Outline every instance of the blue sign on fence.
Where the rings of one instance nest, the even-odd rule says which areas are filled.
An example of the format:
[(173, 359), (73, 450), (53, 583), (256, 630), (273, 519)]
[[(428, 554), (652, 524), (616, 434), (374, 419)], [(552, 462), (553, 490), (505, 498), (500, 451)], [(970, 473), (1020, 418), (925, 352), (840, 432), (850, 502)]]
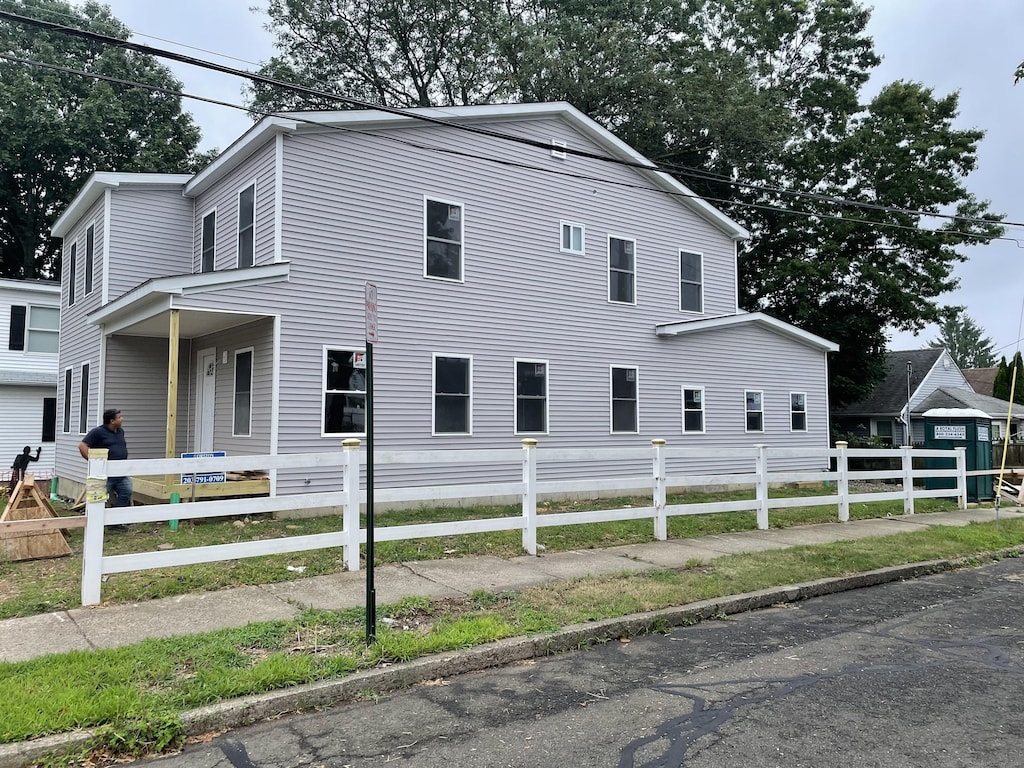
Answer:
[[(226, 482), (226, 474), (222, 470), (221, 472), (181, 474), (181, 485), (220, 483)], [(226, 452), (222, 451), (214, 451), (212, 452), (192, 452), (179, 454), (181, 458), (201, 458), (222, 457), (226, 456)]]

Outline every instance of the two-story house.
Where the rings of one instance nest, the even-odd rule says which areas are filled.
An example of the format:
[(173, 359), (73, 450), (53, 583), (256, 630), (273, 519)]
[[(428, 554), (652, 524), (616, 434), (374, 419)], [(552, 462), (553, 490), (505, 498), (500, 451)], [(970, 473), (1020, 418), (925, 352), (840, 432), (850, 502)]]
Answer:
[[(656, 437), (675, 445), (719, 447), (757, 444), (822, 447), (828, 444), (827, 355), (836, 345), (762, 314), (738, 309), (736, 248), (746, 231), (670, 176), (654, 171), (643, 157), (568, 104), (551, 103), (412, 110), (402, 114), (368, 111), (299, 113), (262, 119), (198, 175), (94, 174), (52, 229), (64, 242), (58, 472), (69, 483), (81, 482), (86, 469), (74, 446), (107, 406), (122, 409), (131, 455), (138, 458), (218, 449), (232, 455), (337, 450), (345, 438), (365, 435), (365, 287), (377, 286), (379, 341), (373, 348), (375, 445), (381, 450), (513, 448), (528, 436), (549, 447), (647, 446)], [(495, 479), (491, 471), (409, 466), (382, 482), (422, 483)], [(280, 471), (270, 479), (273, 493), (337, 488), (336, 471)]]
[(0, 430), (0, 470), (6, 474), (15, 456), (28, 444), (34, 456), (37, 448), (42, 448), (39, 461), (30, 464), (30, 472), (41, 478), (50, 477), (54, 471), (59, 338), (60, 284), (52, 281), (0, 279), (0, 339), (8, 340), (0, 349), (0, 418), (4, 427)]

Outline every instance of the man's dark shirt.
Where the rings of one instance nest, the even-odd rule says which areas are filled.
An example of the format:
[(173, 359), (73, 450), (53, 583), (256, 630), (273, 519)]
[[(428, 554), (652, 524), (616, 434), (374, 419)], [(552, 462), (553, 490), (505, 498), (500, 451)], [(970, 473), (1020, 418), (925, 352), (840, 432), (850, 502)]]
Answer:
[(108, 460), (122, 460), (128, 458), (125, 436), (123, 428), (113, 431), (105, 425), (100, 425), (89, 431), (82, 440), (89, 448), (108, 448)]

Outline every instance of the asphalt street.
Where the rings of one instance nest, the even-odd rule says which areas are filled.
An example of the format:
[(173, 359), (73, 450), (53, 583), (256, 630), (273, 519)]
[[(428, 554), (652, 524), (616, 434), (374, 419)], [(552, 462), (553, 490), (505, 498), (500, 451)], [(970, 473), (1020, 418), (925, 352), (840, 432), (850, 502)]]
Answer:
[(283, 768), (295, 766), (361, 767), (394, 764), (427, 768), (588, 766), (720, 768), (749, 767), (951, 768), (1024, 764), (1024, 723), (1018, 714), (1024, 683), (1024, 558), (1010, 558), (984, 567), (861, 589), (676, 629), (665, 635), (613, 641), (585, 650), (433, 682), (379, 699), (279, 718), (188, 745), (182, 754), (144, 762), (166, 768)]

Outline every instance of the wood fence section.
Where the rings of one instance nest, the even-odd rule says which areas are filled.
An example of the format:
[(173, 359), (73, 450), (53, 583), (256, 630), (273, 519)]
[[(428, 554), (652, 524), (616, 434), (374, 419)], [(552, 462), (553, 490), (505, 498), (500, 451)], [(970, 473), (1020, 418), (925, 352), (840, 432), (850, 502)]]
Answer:
[[(707, 449), (670, 447), (662, 440), (653, 440), (651, 448), (566, 450), (538, 448), (535, 440), (526, 439), (520, 448), (478, 451), (375, 452), (374, 464), (520, 465), (522, 481), (382, 489), (374, 493), (374, 501), (419, 501), (431, 503), (508, 495), (521, 497), (521, 514), (517, 516), (374, 528), (375, 541), (391, 541), (506, 530), (521, 530), (524, 551), (536, 555), (538, 528), (646, 518), (652, 522), (654, 538), (665, 540), (669, 516), (755, 510), (759, 529), (768, 529), (770, 510), (782, 507), (836, 505), (839, 521), (849, 520), (849, 503), (902, 499), (905, 513), (913, 515), (915, 499), (955, 497), (962, 509), (967, 503), (965, 449), (849, 449), (841, 442), (836, 448), (775, 449), (762, 445), (739, 449)], [(83, 556), (82, 605), (100, 602), (102, 577), (106, 574), (340, 546), (348, 570), (359, 570), (360, 545), (366, 543), (366, 532), (359, 524), (360, 507), (366, 502), (366, 490), (360, 486), (360, 472), (367, 460), (357, 440), (346, 440), (344, 451), (333, 453), (187, 459), (108, 460), (90, 457)], [(343, 491), (257, 498), (198, 501), (186, 505), (157, 505), (106, 509), (103, 491), (107, 475), (163, 474), (220, 471), (230, 464), (234, 468), (335, 467), (343, 478)], [(103, 538), (105, 525), (162, 522), (183, 518), (196, 519), (333, 506), (340, 508), (340, 530), (331, 533), (193, 548), (103, 556)], [(538, 514), (537, 494), (617, 491), (632, 495), (639, 490), (651, 496), (651, 505), (580, 512)], [(569, 479), (537, 481), (539, 467), (553, 462), (586, 462), (625, 463), (624, 474), (592, 480)], [(668, 490), (713, 486), (754, 487), (753, 499), (667, 505)], [(797, 498), (771, 498), (771, 487), (796, 483), (835, 483), (835, 493)], [(734, 471), (702, 474), (670, 473), (666, 467), (707, 459), (710, 454), (730, 461)], [(887, 480), (896, 484), (891, 492), (851, 493), (849, 483), (858, 480)], [(850, 459), (889, 458), (893, 469), (850, 470)], [(919, 488), (917, 480), (947, 477), (950, 488)], [(772, 471), (773, 463), (795, 461), (811, 469)], [(944, 459), (949, 468), (915, 469), (925, 459)], [(651, 469), (640, 479), (632, 468), (638, 459), (649, 461)]]

